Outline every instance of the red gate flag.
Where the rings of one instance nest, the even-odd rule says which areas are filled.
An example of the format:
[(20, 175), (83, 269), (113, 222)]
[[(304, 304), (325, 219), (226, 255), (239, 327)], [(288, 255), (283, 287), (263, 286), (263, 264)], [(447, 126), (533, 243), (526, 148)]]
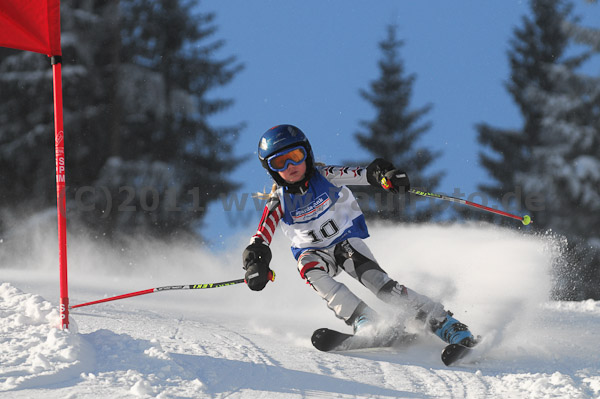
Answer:
[(65, 184), (65, 165), (63, 115), (61, 61), (60, 24), (60, 0), (4, 0), (0, 6), (0, 46), (46, 54), (50, 57), (53, 71), (55, 142), (56, 178), (58, 225), (58, 238), (60, 285), (60, 305), (61, 327), (65, 330), (69, 325), (69, 307), (67, 269), (67, 249)]
[(60, 0), (4, 0), (0, 6), (0, 46), (40, 53), (50, 56), (61, 56), (60, 29)]

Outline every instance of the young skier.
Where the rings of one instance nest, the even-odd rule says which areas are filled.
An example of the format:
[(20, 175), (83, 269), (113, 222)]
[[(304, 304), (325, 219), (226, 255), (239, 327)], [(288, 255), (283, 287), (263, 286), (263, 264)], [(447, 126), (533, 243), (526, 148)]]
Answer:
[(376, 159), (367, 167), (316, 166), (309, 141), (301, 130), (291, 125), (277, 125), (263, 134), (258, 145), (258, 156), (261, 163), (275, 181), (276, 185), (267, 202), (256, 233), (243, 253), (243, 262), (247, 284), (251, 290), (258, 291), (263, 289), (272, 276), (269, 265), (272, 256), (269, 246), (278, 224), (291, 241), (293, 254), (300, 274), (327, 303), (336, 316), (352, 326), (355, 334), (373, 329), (378, 323), (378, 314), (345, 286), (333, 278), (343, 270), (365, 286), (384, 302), (413, 312), (415, 318), (422, 321), (423, 325), (447, 343), (473, 346), (476, 342), (468, 328), (453, 317), (443, 306), (395, 281), (382, 269), (363, 240), (369, 236), (364, 217), (352, 193), (345, 185), (373, 185), (393, 193), (406, 192), (410, 187), (408, 175), (382, 159)]

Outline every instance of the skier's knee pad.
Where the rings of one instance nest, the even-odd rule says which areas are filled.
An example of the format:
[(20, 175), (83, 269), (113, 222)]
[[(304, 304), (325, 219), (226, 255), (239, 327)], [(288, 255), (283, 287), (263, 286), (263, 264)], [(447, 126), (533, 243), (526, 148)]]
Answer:
[(405, 286), (398, 283), (395, 280), (391, 279), (386, 283), (384, 284), (376, 295), (377, 297), (385, 302), (389, 302), (395, 299), (408, 299), (408, 290)]
[(333, 277), (338, 274), (338, 270), (336, 266), (332, 262), (328, 262), (321, 256), (315, 252), (308, 252), (308, 251), (301, 255), (298, 261), (297, 267), (300, 274), (303, 279), (307, 279), (306, 274), (308, 272), (315, 269), (324, 271), (324, 272)]

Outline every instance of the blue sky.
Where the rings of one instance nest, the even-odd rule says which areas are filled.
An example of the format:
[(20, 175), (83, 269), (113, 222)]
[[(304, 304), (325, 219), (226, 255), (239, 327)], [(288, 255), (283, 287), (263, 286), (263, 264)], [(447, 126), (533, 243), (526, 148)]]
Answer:
[[(252, 155), (231, 177), (242, 184), (239, 196), (271, 186), (270, 180), (256, 158), (256, 147), (260, 135), (272, 126), (286, 122), (300, 127), (309, 137), (318, 161), (336, 165), (347, 159), (371, 159), (370, 155), (360, 148), (354, 137), (361, 120), (371, 120), (376, 112), (359, 94), (359, 89), (367, 89), (371, 81), (379, 77), (377, 62), (382, 57), (378, 44), (385, 37), (387, 25), (397, 24), (399, 36), (405, 43), (400, 52), (407, 73), (416, 75), (411, 105), (415, 109), (431, 102), (433, 109), (423, 120), (434, 124), (418, 144), (443, 153), (428, 172), (444, 171), (446, 175), (437, 190), (451, 195), (457, 187), (468, 197), (477, 192), (477, 186), (490, 180), (479, 164), (476, 124), (482, 122), (505, 128), (521, 126), (520, 114), (503, 86), (510, 76), (507, 53), (514, 28), (521, 25), (521, 18), (530, 12), (528, 2), (513, 0), (491, 1), (475, 0), (451, 1), (351, 0), (203, 0), (201, 11), (216, 13), (217, 38), (226, 42), (218, 57), (235, 55), (246, 67), (229, 85), (213, 92), (213, 96), (233, 98), (236, 105), (211, 120), (215, 124), (233, 124), (244, 121), (247, 125), (236, 145), (236, 155)], [(252, 235), (262, 213), (249, 202), (243, 212), (227, 211), (219, 201), (210, 206), (203, 233), (213, 241), (213, 248), (218, 249), (235, 236)], [(581, 16), (584, 25), (600, 27), (600, 6), (577, 0), (574, 14)]]

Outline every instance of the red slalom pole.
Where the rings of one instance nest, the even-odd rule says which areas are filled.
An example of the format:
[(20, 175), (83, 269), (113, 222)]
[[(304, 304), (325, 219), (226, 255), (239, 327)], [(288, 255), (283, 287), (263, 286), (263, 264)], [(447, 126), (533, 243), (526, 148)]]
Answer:
[(411, 188), (408, 192), (415, 195), (431, 198), (434, 198), (448, 201), (458, 203), (469, 206), (477, 208), (481, 210), (489, 212), (521, 221), (525, 225), (529, 225), (532, 221), (530, 215), (524, 215), (523, 217), (489, 207), (459, 198), (449, 196), (442, 194), (432, 193), (416, 190)]
[(60, 286), (60, 305), (61, 329), (68, 329), (69, 323), (69, 306), (68, 283), (67, 260), (67, 238), (66, 215), (66, 201), (65, 154), (64, 140), (63, 117), (62, 79), (61, 70), (61, 56), (52, 56), (51, 61), (53, 72), (54, 108), (55, 132), (55, 148), (57, 205), (58, 223), (58, 242)]

